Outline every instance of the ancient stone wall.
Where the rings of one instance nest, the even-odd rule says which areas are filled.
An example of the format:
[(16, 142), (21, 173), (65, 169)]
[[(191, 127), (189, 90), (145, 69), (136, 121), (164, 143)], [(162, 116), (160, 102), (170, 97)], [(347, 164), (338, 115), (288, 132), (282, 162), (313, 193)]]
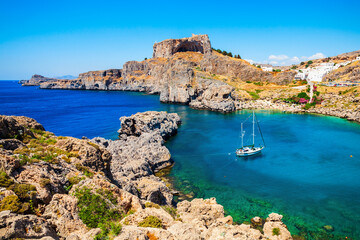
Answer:
[(153, 56), (154, 58), (159, 57), (168, 58), (175, 54), (177, 52), (188, 52), (186, 51), (198, 52), (202, 53), (206, 55), (210, 55), (212, 50), (211, 49), (211, 44), (208, 35), (193, 35), (193, 36), (189, 38), (175, 39), (171, 39), (165, 40), (159, 43), (155, 43), (153, 47)]

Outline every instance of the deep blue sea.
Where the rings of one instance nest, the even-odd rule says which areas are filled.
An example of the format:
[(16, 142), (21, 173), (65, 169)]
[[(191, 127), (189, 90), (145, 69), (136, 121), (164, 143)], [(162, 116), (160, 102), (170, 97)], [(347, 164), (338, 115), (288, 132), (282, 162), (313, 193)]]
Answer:
[[(191, 109), (187, 106), (170, 104), (161, 104), (158, 96), (147, 95), (140, 93), (72, 90), (43, 90), (36, 87), (22, 87), (14, 81), (0, 81), (0, 114), (9, 115), (23, 115), (34, 118), (48, 130), (58, 135), (79, 137), (86, 136), (90, 138), (98, 136), (115, 139), (120, 125), (119, 118), (143, 111), (154, 110), (162, 110), (179, 113), (183, 121), (177, 135), (169, 140), (166, 144), (176, 162), (170, 174), (177, 189), (194, 196), (203, 198), (216, 197), (218, 202), (224, 206), (227, 213), (231, 214), (237, 222), (249, 221), (254, 216), (266, 217), (270, 212), (277, 212), (284, 215), (284, 220), (292, 234), (302, 235), (306, 239), (348, 239), (360, 239), (360, 124), (337, 118), (305, 114), (289, 114), (273, 111), (255, 111), (264, 136), (266, 147), (261, 155), (247, 158), (239, 158), (233, 153), (240, 143), (239, 139), (240, 125), (251, 112), (245, 111), (229, 114), (225, 114)], [(331, 225), (335, 230), (327, 232), (322, 226)], [(247, 135), (251, 130), (251, 124), (245, 124)], [(260, 135), (256, 132), (256, 142), (260, 141)]]

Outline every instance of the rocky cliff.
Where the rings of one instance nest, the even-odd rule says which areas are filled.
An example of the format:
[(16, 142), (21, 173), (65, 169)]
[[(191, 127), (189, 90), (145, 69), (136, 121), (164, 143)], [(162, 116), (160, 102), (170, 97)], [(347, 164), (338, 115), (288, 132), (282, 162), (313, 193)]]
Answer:
[(267, 219), (253, 218), (251, 225), (233, 223), (231, 216), (225, 216), (223, 207), (217, 203), (215, 199), (194, 199), (190, 201), (183, 201), (174, 206), (172, 191), (158, 178), (153, 175), (154, 172), (172, 163), (169, 151), (163, 146), (164, 140), (176, 133), (180, 119), (177, 114), (169, 114), (165, 112), (145, 112), (121, 118), (120, 139), (115, 141), (97, 138), (92, 140), (67, 137), (57, 137), (53, 134), (45, 131), (43, 127), (34, 120), (26, 117), (0, 116), (0, 130), (1, 134), (0, 151), (0, 239), (12, 239), (16, 238), (31, 239), (164, 239), (217, 239), (221, 236), (226, 239), (293, 239), (282, 220), (282, 215), (271, 213)]
[(346, 81), (351, 82), (360, 82), (360, 61), (356, 61), (346, 66), (342, 67), (341, 67), (329, 73), (323, 77), (323, 81), (328, 82), (342, 82)]
[(121, 69), (112, 69), (104, 71), (91, 71), (86, 73), (80, 74), (78, 79), (72, 80), (65, 80), (47, 81), (39, 82), (40, 88), (53, 89), (113, 90), (146, 92), (152, 94), (160, 94), (160, 101), (172, 103), (180, 103), (189, 105), (195, 108), (207, 109), (215, 111), (230, 112), (235, 110), (234, 101), (236, 98), (235, 89), (224, 82), (224, 79), (230, 79), (237, 82), (247, 81), (268, 82), (272, 82), (278, 84), (287, 84), (292, 81), (295, 72), (291, 71), (276, 73), (271, 73), (265, 72), (251, 65), (246, 61), (222, 55), (216, 52), (211, 50), (211, 44), (207, 35), (193, 35), (192, 37), (180, 39), (170, 39), (154, 44), (153, 58), (142, 62), (132, 61), (126, 62)]
[(36, 74), (32, 76), (31, 79), (27, 80), (22, 80), (18, 82), (24, 86), (37, 86), (41, 84), (42, 83), (55, 81), (55, 82), (60, 79), (58, 79), (45, 77), (41, 75)]
[(159, 43), (155, 43), (153, 47), (153, 59), (158, 57), (163, 58), (168, 58), (172, 56), (178, 52), (199, 52), (205, 55), (211, 55), (212, 51), (211, 44), (208, 35), (193, 35), (189, 38), (175, 39), (171, 39), (165, 40)]

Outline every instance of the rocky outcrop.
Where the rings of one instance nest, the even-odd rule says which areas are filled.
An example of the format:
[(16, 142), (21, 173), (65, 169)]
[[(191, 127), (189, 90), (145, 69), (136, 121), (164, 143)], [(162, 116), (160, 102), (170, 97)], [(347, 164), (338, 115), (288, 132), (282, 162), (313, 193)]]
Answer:
[(208, 72), (211, 74), (221, 75), (231, 77), (237, 78), (242, 81), (268, 82), (276, 83), (282, 85), (289, 84), (293, 80), (296, 73), (295, 71), (289, 71), (285, 72), (275, 73), (266, 72), (252, 65), (246, 61), (241, 59), (237, 59), (221, 55), (221, 54), (214, 52), (215, 53), (208, 57), (204, 57), (200, 63), (201, 70)]
[(168, 58), (172, 56), (178, 52), (189, 52), (187, 51), (195, 52), (199, 52), (206, 55), (211, 55), (212, 51), (210, 41), (208, 35), (193, 35), (189, 38), (175, 39), (171, 39), (165, 40), (159, 43), (155, 43), (153, 47), (153, 57), (155, 58), (160, 57), (164, 58)]
[(41, 84), (42, 83), (51, 82), (55, 82), (59, 80), (60, 79), (52, 78), (45, 77), (41, 75), (36, 74), (32, 76), (31, 79), (27, 80), (22, 80), (18, 82), (21, 84), (23, 85), (21, 86), (37, 86)]
[(30, 129), (40, 130), (44, 130), (43, 126), (38, 123), (33, 119), (27, 117), (19, 116), (8, 116), (0, 115), (0, 139), (8, 139), (12, 138), (21, 139), (28, 135), (34, 137), (33, 133)]
[(153, 173), (165, 167), (170, 166), (173, 162), (169, 150), (163, 145), (166, 139), (176, 134), (178, 126), (180, 123), (180, 118), (176, 113), (157, 112), (149, 111), (151, 112), (138, 113), (129, 117), (121, 117), (121, 128), (119, 131), (119, 140), (113, 141), (100, 138), (96, 138), (91, 141), (102, 146), (108, 150), (112, 155), (110, 169), (112, 177), (117, 184), (128, 191), (144, 199), (160, 204), (171, 204), (173, 199), (171, 192), (161, 180), (153, 175)]
[[(281, 221), (281, 215), (271, 214), (264, 225), (264, 234), (248, 225), (234, 225), (231, 216), (225, 216), (223, 207), (217, 203), (215, 199), (197, 199), (180, 202), (176, 209), (173, 204), (173, 194), (160, 178), (154, 176), (154, 172), (172, 163), (169, 151), (163, 145), (165, 140), (176, 134), (180, 119), (177, 114), (162, 112), (145, 112), (121, 118), (121, 128), (119, 132), (119, 140), (114, 141), (98, 138), (91, 140), (66, 137), (57, 137), (43, 129), (35, 120), (22, 117), (11, 118), (10, 124), (1, 125), (0, 132), (11, 132), (10, 128), (30, 129), (33, 135), (26, 136), (26, 140), (10, 142), (17, 147), (0, 148), (0, 166), (1, 170), (0, 175), (0, 209), (5, 211), (0, 212), (0, 239), (24, 238), (29, 239), (66, 239), (89, 240), (100, 234), (117, 239), (218, 239), (220, 235), (227, 239), (262, 239), (266, 237), (273, 239), (292, 239), (286, 227)], [(102, 220), (98, 223), (103, 216), (96, 215), (99, 211), (105, 215), (109, 213), (114, 221)], [(280, 235), (275, 238), (271, 234), (274, 228), (279, 228)], [(124, 226), (119, 229), (119, 221)], [(1, 116), (6, 119), (11, 117)]]
[(147, 111), (149, 112), (139, 113), (135, 114), (129, 117), (120, 117), (121, 127), (119, 131), (119, 135), (134, 136), (139, 136), (144, 133), (155, 133), (160, 135), (164, 140), (176, 134), (177, 132), (178, 126), (181, 122), (180, 117), (175, 113), (158, 112), (152, 111)]
[(192, 37), (180, 39), (170, 39), (154, 44), (154, 51), (152, 59), (141, 61), (131, 61), (127, 62), (123, 65), (123, 69), (112, 69), (104, 71), (91, 71), (86, 73), (80, 74), (78, 79), (72, 80), (61, 80), (44, 82), (40, 84), (40, 88), (53, 89), (111, 90), (124, 91), (134, 91), (145, 92), (151, 94), (160, 94), (160, 101), (168, 103), (179, 103), (189, 105), (194, 108), (225, 112), (231, 112), (236, 110), (234, 103), (236, 90), (223, 81), (223, 77), (236, 81), (245, 81), (268, 82), (284, 85), (290, 83), (293, 79), (296, 73), (295, 71), (286, 71), (269, 73), (253, 66), (244, 60), (234, 58), (222, 55), (212, 50), (210, 41), (208, 35), (193, 35)]
[(323, 77), (323, 81), (326, 82), (333, 82), (331, 81), (338, 82), (345, 82), (343, 81), (352, 82), (356, 82), (360, 81), (360, 61), (356, 61), (346, 66), (342, 67), (341, 67), (327, 74)]
[(0, 214), (0, 239), (25, 239), (23, 238), (30, 239), (38, 239), (46, 237), (49, 239), (59, 239), (59, 238), (50, 223), (49, 223), (44, 219), (38, 217), (34, 215), (21, 215), (12, 213), (9, 211), (2, 211)]

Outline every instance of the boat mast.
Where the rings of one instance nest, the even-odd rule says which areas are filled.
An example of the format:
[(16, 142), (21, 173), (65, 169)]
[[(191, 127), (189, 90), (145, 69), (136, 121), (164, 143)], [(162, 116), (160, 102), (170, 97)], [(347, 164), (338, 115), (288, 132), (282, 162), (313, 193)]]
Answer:
[(254, 130), (255, 126), (255, 119), (254, 110), (253, 113), (253, 147), (255, 143), (255, 134)]
[(241, 147), (243, 148), (243, 139), (244, 135), (243, 128), (243, 123), (241, 123), (241, 137), (242, 143)]

